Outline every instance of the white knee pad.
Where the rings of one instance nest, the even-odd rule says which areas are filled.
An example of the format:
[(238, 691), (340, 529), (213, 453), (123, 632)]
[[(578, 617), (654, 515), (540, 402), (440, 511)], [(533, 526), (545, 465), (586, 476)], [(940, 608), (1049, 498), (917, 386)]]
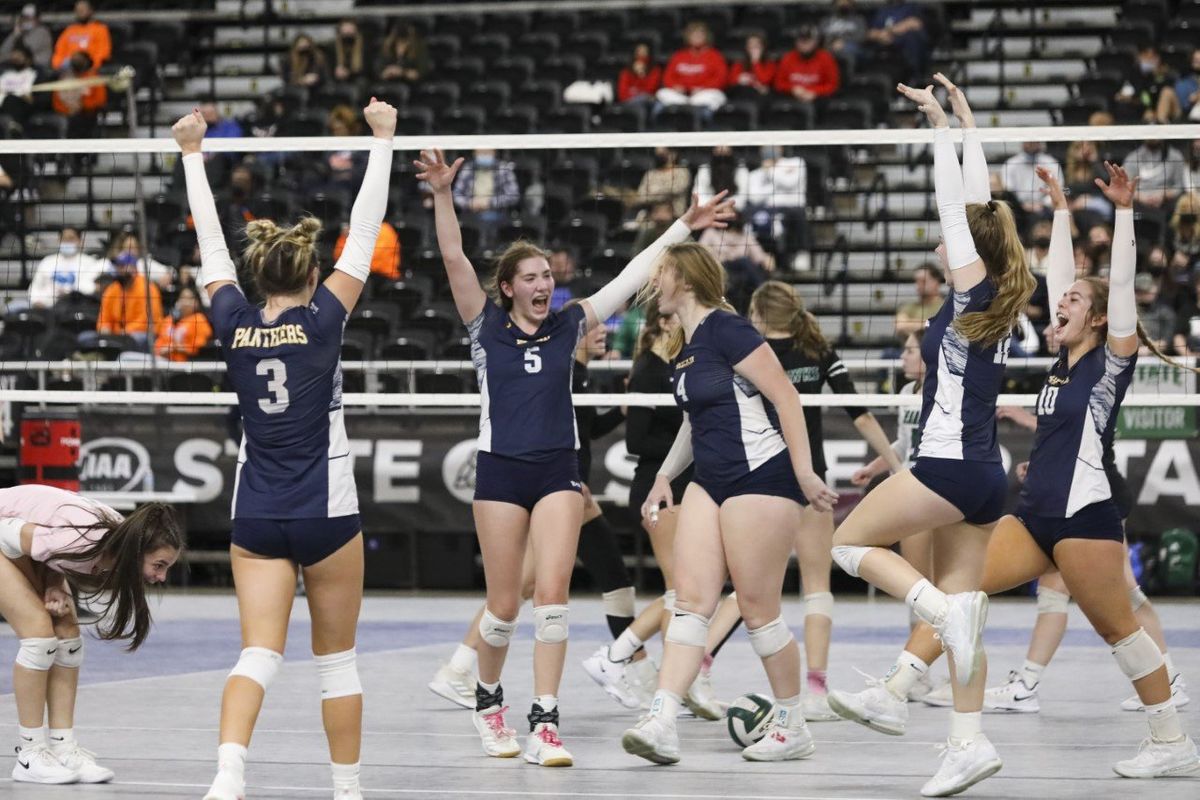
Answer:
[(356, 663), (356, 648), (349, 650), (337, 653), (314, 656), (320, 681), (321, 697), (323, 701), (349, 696), (363, 694)]
[(508, 645), (517, 627), (517, 620), (505, 621), (498, 618), (485, 606), (479, 625), (479, 631), (483, 641), (494, 647), (504, 647)]
[(567, 640), (569, 628), (569, 606), (558, 604), (534, 606), (535, 640), (541, 642), (549, 644), (557, 644)]
[(277, 675), (283, 660), (282, 654), (263, 647), (247, 647), (242, 650), (238, 661), (230, 673), (230, 677), (239, 676), (247, 678), (256, 682), (266, 691), (274, 680)]
[(1160, 649), (1142, 627), (1138, 631), (1113, 645), (1112, 652), (1122, 672), (1133, 682), (1152, 673), (1165, 663)]
[(859, 570), (861, 562), (865, 556), (873, 548), (860, 546), (837, 545), (832, 548), (832, 559), (849, 575), (859, 578)]
[(76, 669), (80, 668), (84, 659), (84, 643), (80, 636), (67, 639), (57, 639), (58, 648), (54, 658), (54, 666)]
[(58, 647), (58, 640), (54, 637), (21, 638), (15, 663), (30, 670), (41, 671), (48, 671), (54, 664)]
[(674, 615), (668, 626), (664, 641), (682, 645), (702, 648), (706, 646), (710, 619), (691, 612), (675, 610)]
[(676, 591), (672, 589), (673, 590), (666, 590), (663, 595), (664, 609), (670, 612), (674, 612), (676, 599)]
[(1140, 586), (1133, 586), (1128, 592), (1130, 601), (1133, 609), (1135, 612), (1147, 602), (1148, 598)]
[(794, 638), (782, 615), (768, 623), (756, 629), (748, 629), (748, 633), (754, 652), (761, 658), (766, 658), (783, 650)]
[(822, 615), (831, 618), (834, 605), (834, 596), (829, 592), (821, 592), (807, 595), (804, 596), (805, 616), (816, 615)]
[(1037, 608), (1038, 614), (1053, 613), (1068, 613), (1070, 596), (1051, 588), (1040, 586), (1037, 589)]

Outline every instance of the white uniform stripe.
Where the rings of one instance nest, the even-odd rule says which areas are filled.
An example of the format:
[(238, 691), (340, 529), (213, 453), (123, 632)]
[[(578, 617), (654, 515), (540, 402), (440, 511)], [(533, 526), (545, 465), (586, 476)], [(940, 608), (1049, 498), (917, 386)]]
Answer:
[(739, 381), (735, 380), (733, 384), (735, 397), (738, 404), (741, 438), (748, 470), (753, 471), (786, 448), (783, 438), (770, 422), (760, 393), (749, 397), (742, 388)]
[(329, 412), (329, 440), (327, 476), (327, 516), (331, 518), (346, 516), (358, 513), (358, 501), (349, 444), (344, 423), (344, 411), (339, 408)]

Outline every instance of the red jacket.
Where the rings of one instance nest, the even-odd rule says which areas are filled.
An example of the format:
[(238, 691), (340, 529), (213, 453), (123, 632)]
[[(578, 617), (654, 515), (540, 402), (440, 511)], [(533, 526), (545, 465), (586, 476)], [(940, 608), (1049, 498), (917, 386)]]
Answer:
[(730, 70), (728, 85), (733, 86), (739, 85), (739, 80), (743, 74), (751, 73), (756, 81), (764, 86), (771, 87), (776, 76), (778, 64), (771, 60), (763, 60), (750, 67), (747, 62), (739, 61), (734, 63)]
[(623, 69), (619, 76), (617, 96), (620, 102), (624, 102), (636, 97), (646, 95), (653, 95), (661, 85), (662, 69), (656, 65), (649, 67), (644, 75), (640, 77), (635, 74), (632, 69), (628, 68)]
[(838, 65), (834, 57), (826, 49), (819, 49), (806, 59), (794, 50), (788, 52), (779, 61), (774, 86), (776, 91), (789, 95), (795, 87), (802, 87), (813, 92), (819, 97), (826, 97), (836, 92), (840, 85), (840, 74)]
[(719, 51), (710, 46), (697, 50), (686, 48), (677, 51), (669, 61), (662, 82), (663, 86), (667, 88), (681, 87), (688, 92), (706, 89), (723, 89), (726, 85), (728, 69), (726, 61)]

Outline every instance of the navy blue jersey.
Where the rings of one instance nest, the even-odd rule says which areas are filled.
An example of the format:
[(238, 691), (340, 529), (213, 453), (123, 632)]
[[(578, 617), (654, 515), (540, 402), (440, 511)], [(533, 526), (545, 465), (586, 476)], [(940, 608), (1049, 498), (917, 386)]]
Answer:
[(556, 451), (579, 448), (571, 391), (576, 346), (586, 331), (586, 314), (581, 304), (549, 314), (532, 336), (521, 330), (503, 309), (489, 299), (480, 314), (468, 324), (473, 359), (481, 394), (479, 449), (499, 455), (536, 461), (551, 457)]
[(211, 317), (238, 401), (244, 428), (235, 481), (232, 517), (266, 519), (330, 518), (356, 514), (358, 506), (341, 403), (342, 379), (340, 357), (342, 334), (348, 313), (338, 298), (323, 285), (317, 287), (309, 306), (288, 308), (273, 323), (264, 321), (262, 309), (249, 303), (236, 285), (221, 287), (212, 298)]
[(717, 309), (703, 319), (673, 363), (673, 393), (677, 404), (689, 415), (696, 478), (711, 484), (725, 484), (738, 480), (787, 448), (773, 414), (768, 414), (768, 404), (754, 385), (734, 371), (734, 367), (764, 343), (764, 339), (747, 320), (736, 314)]
[(1108, 499), (1112, 496), (1111, 482), (1105, 468), (1105, 452), (1111, 450), (1119, 408), (1133, 377), (1137, 356), (1116, 357), (1106, 345), (1092, 349), (1068, 369), (1067, 351), (1063, 349), (1048, 374), (1037, 404), (1038, 424), (1025, 483), (1021, 495), (1021, 507), (1038, 516), (1069, 518), (1085, 506)]
[(987, 310), (996, 295), (990, 280), (985, 279), (966, 292), (952, 292), (936, 315), (930, 320), (921, 345), (921, 354), (926, 366), (917, 457), (992, 462), (1001, 462), (996, 430), (996, 401), (1002, 387), (1009, 346), (1009, 337), (1004, 337), (996, 344), (986, 347), (970, 342), (953, 327), (953, 321), (966, 313)]

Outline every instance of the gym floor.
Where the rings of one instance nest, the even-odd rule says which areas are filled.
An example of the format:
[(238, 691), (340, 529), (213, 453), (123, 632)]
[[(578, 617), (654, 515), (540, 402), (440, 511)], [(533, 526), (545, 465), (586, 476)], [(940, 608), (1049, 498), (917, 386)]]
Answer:
[[(519, 759), (500, 761), (484, 757), (467, 712), (429, 693), (425, 684), (461, 636), (481, 598), (456, 595), (411, 594), (367, 597), (357, 646), (366, 705), (362, 776), (366, 798), (754, 798), (758, 800), (796, 800), (913, 798), (938, 767), (938, 746), (948, 730), (948, 711), (912, 704), (908, 735), (889, 738), (848, 722), (812, 724), (819, 750), (809, 760), (763, 765), (743, 761), (721, 723), (680, 719), (683, 761), (672, 767), (655, 767), (620, 750), (620, 735), (637, 717), (602, 694), (578, 664), (608, 636), (597, 598), (574, 601), (572, 637), (561, 697), (564, 741), (577, 759), (574, 769), (535, 768)], [(78, 704), (77, 736), (118, 774), (112, 785), (55, 787), (12, 783), (7, 761), (0, 758), (0, 794), (15, 800), (97, 798), (201, 798), (213, 775), (221, 687), (239, 649), (235, 599), (229, 593), (173, 592), (166, 595), (156, 613), (156, 629), (140, 652), (127, 656), (116, 646), (89, 639)], [(1040, 686), (1041, 714), (985, 716), (984, 728), (1006, 762), (1001, 772), (962, 796), (978, 798), (1140, 798), (1192, 800), (1200, 795), (1200, 778), (1136, 782), (1115, 777), (1110, 764), (1133, 755), (1147, 730), (1142, 716), (1117, 707), (1132, 692), (1105, 647), (1073, 605), (1067, 639)], [(317, 798), (331, 795), (327, 754), (320, 721), (316, 674), (310, 659), (306, 607), (297, 602), (285, 666), (267, 697), (247, 763), (247, 798)], [(879, 677), (888, 670), (906, 634), (907, 611), (897, 601), (838, 598), (830, 674), (831, 687), (858, 690), (863, 684), (854, 667)], [(994, 600), (986, 638), (994, 685), (1022, 661), (1035, 610), (1031, 599)], [(1158, 602), (1175, 662), (1200, 695), (1200, 605), (1195, 600)], [(769, 688), (742, 630), (715, 662), (713, 684), (721, 699)], [(505, 675), (510, 724), (522, 732), (531, 692), (531, 621), (526, 607)], [(0, 677), (0, 731), (13, 743), (16, 717), (9, 676)], [(1186, 732), (1200, 739), (1199, 698), (1181, 712)], [(802, 604), (793, 596), (784, 611), (795, 631), (802, 625)], [(0, 655), (8, 660), (16, 647), (10, 629), (0, 625)]]

